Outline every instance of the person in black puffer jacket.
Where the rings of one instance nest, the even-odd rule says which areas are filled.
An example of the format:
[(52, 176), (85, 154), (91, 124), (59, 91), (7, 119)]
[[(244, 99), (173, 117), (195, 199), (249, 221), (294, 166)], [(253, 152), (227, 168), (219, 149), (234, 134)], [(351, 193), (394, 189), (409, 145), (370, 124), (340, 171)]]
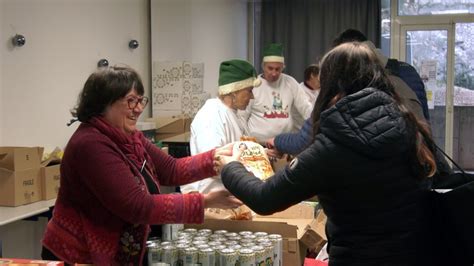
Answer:
[(430, 177), (435, 173), (436, 167), (431, 140), (427, 124), (415, 117), (400, 101), (375, 54), (367, 45), (357, 42), (340, 44), (327, 53), (322, 60), (320, 73), (321, 91), (313, 111), (314, 138), (312, 144), (301, 153), (285, 168), (264, 182), (249, 173), (237, 159), (239, 155), (221, 156), (221, 177), (226, 188), (257, 213), (265, 215), (283, 210), (301, 201), (317, 195), (328, 218), (326, 226), (328, 242), (329, 265), (430, 265), (431, 249), (428, 235), (429, 211), (427, 204)]

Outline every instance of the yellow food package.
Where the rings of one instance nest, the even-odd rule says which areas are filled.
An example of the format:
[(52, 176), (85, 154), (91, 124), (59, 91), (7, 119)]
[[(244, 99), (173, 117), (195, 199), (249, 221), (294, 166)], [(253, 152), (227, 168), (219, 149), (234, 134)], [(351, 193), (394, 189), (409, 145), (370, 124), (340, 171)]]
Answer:
[(255, 142), (249, 141), (240, 141), (235, 143), (233, 149), (233, 153), (241, 152), (240, 160), (247, 170), (251, 172), (258, 178), (262, 180), (266, 180), (274, 174), (271, 164), (263, 146)]

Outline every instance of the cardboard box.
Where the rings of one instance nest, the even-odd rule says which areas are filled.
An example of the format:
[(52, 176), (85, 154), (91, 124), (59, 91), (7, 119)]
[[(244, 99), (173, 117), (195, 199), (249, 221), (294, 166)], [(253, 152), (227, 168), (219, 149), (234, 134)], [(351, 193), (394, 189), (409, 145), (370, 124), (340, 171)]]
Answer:
[(175, 136), (176, 135), (182, 134), (190, 131), (190, 126), (192, 119), (188, 117), (180, 116), (171, 116), (167, 117), (155, 117), (146, 119), (147, 122), (154, 122), (156, 126), (156, 139), (159, 140)]
[(39, 147), (0, 147), (0, 206), (17, 206), (32, 203), (41, 200), (40, 170), (40, 162)]
[(254, 232), (261, 231), (267, 232), (273, 234), (280, 234), (283, 238), (283, 248), (282, 252), (283, 256), (283, 266), (287, 266), (302, 265), (306, 254), (306, 249), (315, 249), (320, 250), (326, 241), (326, 237), (324, 233), (325, 221), (326, 221), (324, 213), (320, 212), (316, 218), (308, 216), (310, 218), (274, 218), (277, 217), (285, 217), (297, 213), (302, 213), (306, 216), (311, 214), (307, 207), (298, 204), (282, 212), (274, 214), (276, 216), (256, 216), (253, 221), (231, 220), (223, 220), (213, 219), (205, 220), (204, 224), (197, 225), (193, 224), (184, 226), (198, 229), (205, 228), (213, 230), (223, 229), (234, 232), (245, 231), (250, 231)]
[(29, 169), (34, 168), (38, 168), (40, 164), (40, 150), (43, 148), (37, 147), (0, 147), (0, 168), (9, 169), (7, 170), (15, 171)]
[(50, 165), (42, 167), (41, 170), (41, 199), (43, 200), (47, 200), (51, 199), (56, 198), (59, 190), (60, 182), (60, 164), (53, 164), (55, 165)]
[(40, 181), (41, 191), (41, 200), (47, 200), (56, 198), (59, 190), (60, 182), (60, 164), (61, 158), (58, 153), (62, 151), (58, 147), (50, 153), (44, 154), (44, 148), (40, 146), (39, 151), (40, 158), (45, 159), (41, 163), (41, 177)]
[(1, 168), (0, 169), (0, 206), (17, 206), (32, 203), (41, 200), (40, 169), (39, 167), (25, 170), (13, 171)]
[(283, 211), (274, 213), (275, 214), (263, 216), (261, 215), (256, 215), (257, 218), (273, 218), (294, 219), (314, 219), (315, 217), (315, 206), (309, 203), (305, 202), (301, 202), (301, 203), (294, 205)]
[(156, 133), (155, 136), (155, 140), (163, 141), (164, 140), (180, 135), (180, 133)]

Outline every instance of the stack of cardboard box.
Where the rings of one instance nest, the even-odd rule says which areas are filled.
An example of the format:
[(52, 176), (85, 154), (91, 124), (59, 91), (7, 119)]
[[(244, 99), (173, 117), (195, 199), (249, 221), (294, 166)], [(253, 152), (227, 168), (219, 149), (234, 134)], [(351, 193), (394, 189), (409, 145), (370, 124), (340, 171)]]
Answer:
[(59, 158), (49, 158), (41, 163), (41, 160), (44, 149), (41, 147), (0, 147), (0, 206), (16, 206), (33, 203), (42, 200), (47, 200), (56, 198), (59, 189), (60, 181), (60, 162)]

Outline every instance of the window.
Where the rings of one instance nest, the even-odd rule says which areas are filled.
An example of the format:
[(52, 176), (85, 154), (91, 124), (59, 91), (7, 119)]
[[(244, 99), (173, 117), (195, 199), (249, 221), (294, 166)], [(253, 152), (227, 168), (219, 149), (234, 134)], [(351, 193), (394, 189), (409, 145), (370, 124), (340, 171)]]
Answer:
[[(391, 14), (388, 10), (392, 7), (390, 23), (390, 33), (388, 30), (382, 31), (382, 36), (392, 36), (390, 50), (392, 56), (412, 64), (424, 79), (427, 92), (431, 127), (434, 139), (449, 154), (466, 170), (474, 171), (474, 65), (470, 62), (474, 62), (474, 41), (472, 37), (474, 33), (474, 0), (391, 0), (391, 6), (387, 3), (381, 6), (387, 10), (381, 14)], [(385, 23), (382, 19), (382, 30)], [(398, 11), (392, 8), (398, 6)]]
[(474, 0), (399, 0), (398, 4), (399, 10), (399, 15), (405, 16), (428, 15), (460, 14), (474, 13)]

